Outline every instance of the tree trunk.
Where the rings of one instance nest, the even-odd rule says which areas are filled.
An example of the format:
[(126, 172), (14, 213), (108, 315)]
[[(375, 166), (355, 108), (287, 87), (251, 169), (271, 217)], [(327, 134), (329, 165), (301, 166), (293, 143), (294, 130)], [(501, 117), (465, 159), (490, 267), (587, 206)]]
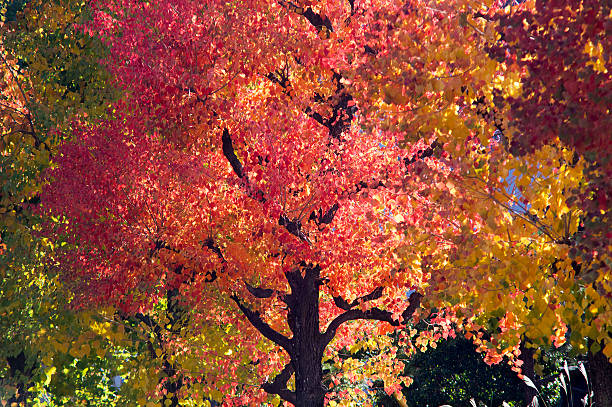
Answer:
[(588, 371), (589, 379), (594, 396), (593, 398), (595, 407), (607, 407), (612, 406), (612, 365), (600, 350), (597, 354), (588, 353)]
[[(278, 293), (281, 299), (287, 306), (287, 321), (292, 334), (291, 339), (276, 331), (265, 322), (259, 312), (251, 309), (235, 294), (230, 296), (250, 322), (262, 335), (283, 348), (289, 355), (290, 361), (274, 379), (262, 385), (262, 389), (270, 394), (275, 394), (298, 407), (323, 407), (327, 388), (323, 383), (322, 359), (325, 348), (333, 339), (338, 328), (347, 321), (368, 319), (382, 321), (397, 326), (411, 318), (415, 310), (419, 308), (422, 295), (417, 293), (411, 294), (409, 304), (398, 320), (391, 312), (374, 307), (367, 310), (355, 308), (365, 302), (376, 300), (382, 296), (383, 288), (378, 287), (370, 293), (350, 302), (340, 296), (334, 297), (335, 306), (345, 311), (331, 321), (324, 332), (320, 332), (319, 298), (320, 286), (325, 283), (320, 278), (320, 266), (302, 263), (296, 269), (285, 273), (290, 289), (290, 293)], [(245, 282), (246, 288), (254, 297), (262, 299), (271, 297), (275, 290), (252, 286)], [(288, 389), (287, 384), (292, 374), (295, 379), (295, 391)]]
[(305, 268), (304, 278), (299, 270), (286, 274), (291, 288), (291, 294), (287, 296), (286, 302), (289, 307), (288, 318), (289, 327), (293, 333), (294, 343), (294, 353), (291, 357), (291, 361), (295, 374), (295, 385), (296, 407), (323, 407), (326, 390), (323, 386), (322, 360), (323, 354), (321, 343), (319, 325), (319, 292), (320, 284), (319, 275), (320, 271), (319, 266)]
[[(534, 355), (534, 350), (526, 347), (524, 342), (521, 342), (520, 347), (520, 360), (524, 363), (521, 367), (523, 375), (535, 382)], [(525, 399), (527, 405), (531, 405), (533, 400), (537, 395), (537, 391), (523, 382), (522, 386)]]

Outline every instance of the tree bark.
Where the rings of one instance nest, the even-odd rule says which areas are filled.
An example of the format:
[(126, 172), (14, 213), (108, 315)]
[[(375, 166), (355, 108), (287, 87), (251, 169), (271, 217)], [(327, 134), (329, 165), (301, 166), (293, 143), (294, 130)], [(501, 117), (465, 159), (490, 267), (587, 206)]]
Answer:
[(321, 334), (319, 328), (319, 290), (321, 282), (319, 278), (320, 270), (318, 266), (304, 268), (304, 277), (299, 269), (286, 274), (291, 288), (291, 293), (285, 297), (285, 301), (289, 308), (288, 317), (288, 323), (293, 335), (293, 345), (294, 353), (291, 357), (291, 363), (293, 367), (295, 376), (295, 385), (296, 407), (316, 407), (324, 405), (324, 397), (327, 390), (323, 386), (323, 377), (322, 366), (323, 348), (320, 344), (321, 340)]
[[(524, 363), (521, 367), (523, 375), (535, 382), (534, 355), (534, 350), (526, 347), (524, 342), (521, 342), (520, 347), (520, 360)], [(525, 399), (527, 405), (531, 405), (532, 401), (537, 395), (537, 391), (523, 382), (522, 386)]]
[(587, 369), (592, 390), (594, 394), (593, 399), (595, 407), (607, 407), (612, 406), (612, 365), (601, 351), (597, 352), (599, 353), (593, 354), (589, 352), (587, 362), (588, 360), (588, 365)]

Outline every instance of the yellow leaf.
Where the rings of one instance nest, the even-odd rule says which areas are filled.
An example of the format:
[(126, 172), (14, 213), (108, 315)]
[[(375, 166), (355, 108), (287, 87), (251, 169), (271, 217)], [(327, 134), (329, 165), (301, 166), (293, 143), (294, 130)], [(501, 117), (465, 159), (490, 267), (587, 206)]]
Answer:
[(603, 354), (608, 358), (611, 363), (612, 363), (612, 342), (608, 342), (605, 346), (603, 350)]

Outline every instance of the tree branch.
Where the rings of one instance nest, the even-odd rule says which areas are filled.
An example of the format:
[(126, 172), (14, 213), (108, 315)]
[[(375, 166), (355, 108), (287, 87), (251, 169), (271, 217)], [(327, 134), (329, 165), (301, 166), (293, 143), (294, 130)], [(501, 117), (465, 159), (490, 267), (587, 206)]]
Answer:
[(383, 287), (378, 287), (370, 293), (364, 296), (360, 297), (349, 303), (343, 298), (339, 296), (335, 296), (333, 297), (335, 305), (340, 308), (347, 311), (361, 303), (370, 301), (375, 300), (381, 297), (383, 291)]
[(243, 168), (241, 163), (236, 155), (230, 135), (229, 131), (226, 129), (224, 129), (222, 135), (222, 147), (223, 153), (226, 158), (232, 167), (237, 176), (242, 179), (244, 178)]
[[(149, 255), (151, 257), (156, 254), (159, 250), (164, 249), (171, 251), (175, 253), (181, 253), (181, 251), (173, 247), (163, 240), (158, 238), (153, 241), (154, 247), (150, 250)], [(227, 263), (219, 247), (215, 245), (213, 240), (210, 238), (202, 243), (202, 247), (206, 247), (216, 254), (225, 265)], [(211, 271), (207, 271), (207, 276), (205, 280), (207, 282), (214, 282), (217, 278), (217, 273), (216, 269)], [(185, 268), (181, 265), (181, 266), (173, 271), (178, 274)], [(192, 272), (191, 280), (193, 281), (194, 276), (196, 272)]]
[(215, 244), (213, 238), (209, 238), (203, 242), (203, 247), (207, 248), (217, 255), (222, 262), (223, 263), (227, 263), (227, 262), (222, 253), (219, 247)]
[(309, 7), (303, 11), (302, 15), (315, 27), (320, 31), (324, 26), (328, 31), (333, 31), (333, 28), (331, 22), (327, 16), (323, 17), (319, 14), (314, 12), (311, 7)]
[(398, 326), (405, 323), (414, 313), (420, 306), (422, 295), (414, 292), (410, 297), (410, 304), (402, 313), (401, 319), (399, 320), (394, 319), (391, 312), (374, 308), (364, 311), (357, 309), (350, 309), (339, 315), (331, 322), (321, 338), (321, 345), (324, 349), (331, 341), (334, 337), (337, 329), (344, 323), (353, 320), (367, 319), (368, 320), (376, 320), (384, 322), (387, 322), (393, 326)]
[(301, 240), (310, 244), (310, 241), (306, 235), (301, 229), (301, 223), (297, 220), (293, 220), (289, 219), (287, 215), (283, 214), (279, 217), (279, 225), (284, 226), (287, 231)]
[(296, 393), (287, 389), (287, 383), (294, 371), (294, 369), (291, 363), (288, 363), (278, 375), (277, 375), (272, 382), (265, 383), (261, 386), (263, 390), (270, 394), (277, 394), (284, 400), (294, 404), (296, 403)]
[(421, 159), (434, 156), (435, 153), (442, 151), (443, 147), (436, 138), (425, 150), (419, 150), (411, 159), (405, 158), (404, 161), (405, 165), (407, 166)]
[[(252, 188), (245, 173), (244, 173), (242, 165), (236, 155), (229, 131), (224, 128), (222, 136), (222, 144), (223, 154), (229, 162), (237, 176), (245, 182), (248, 196), (262, 203), (266, 202), (263, 192), (260, 190)], [(301, 240), (309, 244), (311, 243), (306, 235), (301, 230), (301, 225), (299, 220), (292, 220), (285, 214), (281, 214), (279, 218), (279, 225), (284, 226), (287, 231)]]
[(0, 52), (0, 57), (5, 64), (24, 99), (24, 103), (26, 106), (27, 114), (23, 114), (28, 120), (31, 130), (31, 134), (35, 141), (35, 147), (38, 148), (42, 143), (36, 132), (31, 113), (27, 105), (29, 105), (29, 101), (17, 76), (10, 65), (7, 59)]
[[(341, 81), (343, 76), (334, 71), (332, 79), (336, 84), (336, 89), (334, 95), (327, 98), (323, 97), (316, 92), (313, 99), (315, 103), (331, 103), (331, 117), (325, 118), (311, 107), (307, 107), (304, 112), (318, 123), (328, 128), (330, 137), (340, 140), (341, 135), (349, 126), (352, 121), (358, 108), (352, 103), (353, 99), (352, 95), (346, 92), (345, 88)], [(265, 75), (270, 81), (282, 87), (287, 95), (291, 96), (287, 90), (290, 86), (289, 73), (277, 69), (275, 72)]]
[(240, 300), (237, 295), (233, 294), (229, 297), (237, 304), (239, 308), (249, 321), (262, 335), (276, 344), (284, 348), (288, 352), (291, 357), (294, 354), (291, 340), (273, 329), (262, 319), (260, 313), (252, 310), (243, 304)]
[(323, 214), (321, 209), (318, 210), (318, 214), (314, 211), (310, 214), (309, 219), (314, 221), (317, 225), (326, 224), (330, 224), (333, 220), (335, 214), (339, 208), (338, 202), (331, 207)]
[(304, 16), (316, 29), (320, 31), (324, 26), (328, 31), (333, 31), (333, 28), (331, 22), (327, 16), (323, 17), (319, 14), (314, 12), (311, 6), (305, 9), (296, 5), (289, 1), (279, 0), (279, 3), (283, 6), (291, 10), (297, 14)]
[(249, 283), (245, 282), (244, 283), (246, 287), (249, 292), (250, 293), (257, 298), (262, 299), (268, 298), (272, 296), (275, 292), (275, 290), (271, 289), (266, 289), (258, 287), (251, 286)]

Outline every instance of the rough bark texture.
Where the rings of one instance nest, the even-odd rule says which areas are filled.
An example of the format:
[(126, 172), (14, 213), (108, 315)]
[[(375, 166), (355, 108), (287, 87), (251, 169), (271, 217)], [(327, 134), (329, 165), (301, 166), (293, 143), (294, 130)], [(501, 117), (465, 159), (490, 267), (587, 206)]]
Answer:
[(299, 270), (286, 274), (291, 288), (291, 293), (285, 297), (285, 301), (289, 307), (288, 318), (288, 323), (293, 335), (293, 345), (294, 355), (291, 355), (291, 362), (295, 373), (295, 383), (296, 407), (324, 406), (324, 397), (327, 390), (322, 383), (323, 376), (322, 367), (323, 348), (320, 344), (321, 336), (319, 328), (319, 288), (321, 283), (319, 278), (320, 270), (318, 266), (304, 268), (304, 277)]
[(608, 407), (612, 406), (612, 365), (601, 351), (596, 354), (588, 353), (588, 374), (594, 396), (594, 407)]

